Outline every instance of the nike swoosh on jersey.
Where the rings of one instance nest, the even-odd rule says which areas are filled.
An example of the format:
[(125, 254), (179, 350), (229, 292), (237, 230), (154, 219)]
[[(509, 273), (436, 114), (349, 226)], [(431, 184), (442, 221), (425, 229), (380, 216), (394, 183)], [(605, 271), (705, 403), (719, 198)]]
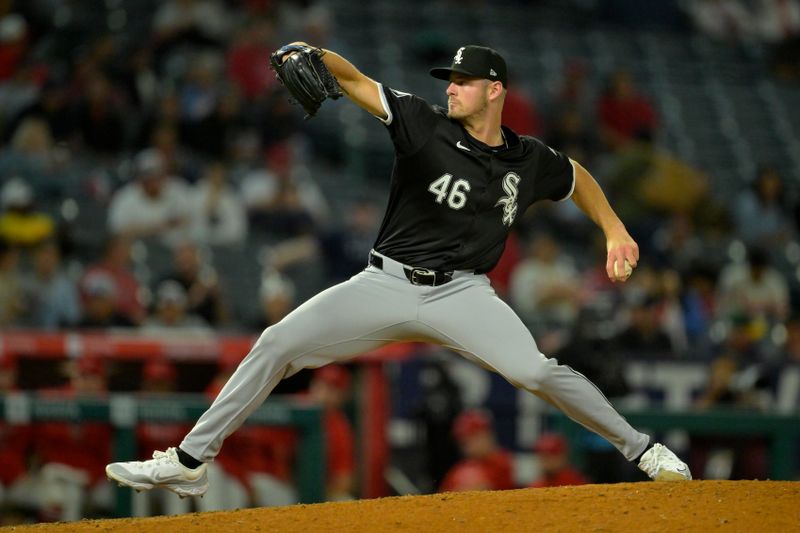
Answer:
[(470, 149), (461, 143), (461, 141), (457, 141), (456, 145), (459, 148), (466, 151), (471, 151)]

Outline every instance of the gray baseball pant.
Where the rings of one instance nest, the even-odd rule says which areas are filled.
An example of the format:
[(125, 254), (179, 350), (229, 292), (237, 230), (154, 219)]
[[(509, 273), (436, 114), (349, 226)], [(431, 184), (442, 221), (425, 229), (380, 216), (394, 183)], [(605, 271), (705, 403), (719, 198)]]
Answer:
[(637, 431), (617, 412), (596, 386), (581, 374), (544, 356), (539, 350), (529, 331), (509, 306), (496, 295), (486, 276), (457, 270), (450, 282), (436, 287), (413, 285), (407, 279), (400, 263), (383, 256), (383, 270), (371, 266), (347, 281), (323, 291), (300, 306), (281, 321), (265, 330), (211, 405), (180, 444), (182, 450), (201, 461), (211, 461), (218, 454), (225, 438), (239, 428), (249, 415), (261, 405), (280, 380), (306, 368), (316, 368), (332, 362), (344, 361), (387, 344), (399, 341), (419, 341), (439, 344), (454, 351), (488, 369), (499, 373), (515, 386), (530, 391), (559, 409), (576, 422), (607, 439), (630, 461), (638, 457), (648, 445), (649, 437)]

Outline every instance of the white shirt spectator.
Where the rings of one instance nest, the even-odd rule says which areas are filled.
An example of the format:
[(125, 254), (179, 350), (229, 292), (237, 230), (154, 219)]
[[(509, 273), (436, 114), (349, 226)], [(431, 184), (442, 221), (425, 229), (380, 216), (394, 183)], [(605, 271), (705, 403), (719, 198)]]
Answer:
[(233, 245), (242, 243), (246, 237), (247, 231), (246, 213), (241, 198), (224, 182), (225, 176), (223, 165), (212, 165), (207, 172), (205, 177), (200, 181), (189, 191), (188, 202), (191, 215), (191, 232), (194, 242), (212, 245)]
[(578, 272), (571, 260), (560, 252), (555, 242), (548, 236), (544, 235), (537, 238), (529, 247), (529, 252), (532, 256), (520, 262), (512, 274), (510, 282), (510, 297), (515, 308), (524, 318), (553, 322), (566, 326), (571, 325), (579, 312), (578, 297), (581, 283)]
[(123, 234), (131, 238), (160, 237), (169, 246), (188, 239), (189, 233), (189, 206), (187, 202), (187, 187), (177, 179), (166, 176), (163, 157), (155, 149), (146, 149), (135, 158), (134, 163), (137, 179), (116, 192), (112, 198), (108, 216), (109, 229), (115, 234)]
[(785, 319), (789, 309), (789, 292), (786, 280), (779, 272), (772, 268), (762, 264), (753, 269), (748, 263), (738, 263), (726, 266), (720, 274), (718, 302), (720, 316), (738, 312), (744, 312), (756, 318), (779, 320)]

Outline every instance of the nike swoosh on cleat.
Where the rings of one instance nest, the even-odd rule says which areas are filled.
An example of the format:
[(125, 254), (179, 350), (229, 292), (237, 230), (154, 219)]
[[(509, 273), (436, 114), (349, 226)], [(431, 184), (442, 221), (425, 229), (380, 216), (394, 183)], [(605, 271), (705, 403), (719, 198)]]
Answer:
[(456, 145), (459, 148), (466, 151), (471, 151), (470, 149), (461, 143), (461, 141), (457, 141)]

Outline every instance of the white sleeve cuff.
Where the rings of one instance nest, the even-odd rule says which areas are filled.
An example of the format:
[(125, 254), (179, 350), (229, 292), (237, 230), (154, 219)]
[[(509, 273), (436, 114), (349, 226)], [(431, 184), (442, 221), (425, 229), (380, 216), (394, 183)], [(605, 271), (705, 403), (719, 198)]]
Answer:
[(385, 95), (383, 86), (381, 83), (375, 82), (377, 86), (379, 94), (380, 99), (384, 110), (387, 116), (385, 119), (379, 116), (375, 115), (374, 116), (388, 127), (392, 123), (393, 117), (392, 113)]
[(573, 195), (576, 183), (576, 174), (575, 163), (570, 158), (569, 160), (572, 167), (572, 184), (568, 193), (562, 198), (557, 202), (562, 202), (568, 199)]

